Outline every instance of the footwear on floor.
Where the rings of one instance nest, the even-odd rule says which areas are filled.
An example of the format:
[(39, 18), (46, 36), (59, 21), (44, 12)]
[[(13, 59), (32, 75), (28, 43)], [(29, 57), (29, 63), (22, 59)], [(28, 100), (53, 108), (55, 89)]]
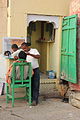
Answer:
[(31, 105), (34, 106), (38, 105), (37, 104), (36, 100), (35, 102), (34, 100)]
[(62, 102), (67, 103), (69, 103), (69, 98), (64, 98), (63, 97)]

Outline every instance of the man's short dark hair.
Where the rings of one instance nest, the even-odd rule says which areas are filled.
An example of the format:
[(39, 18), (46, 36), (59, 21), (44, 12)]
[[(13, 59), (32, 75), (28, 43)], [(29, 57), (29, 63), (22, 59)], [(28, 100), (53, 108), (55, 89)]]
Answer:
[(14, 49), (12, 48), (17, 48), (18, 50), (18, 48), (17, 44), (12, 44), (11, 48)]
[(30, 43), (24, 42), (20, 45), (23, 46), (30, 46), (32, 44)]
[(20, 51), (20, 53), (18, 55), (19, 59), (24, 59), (25, 61), (27, 56), (26, 53), (24, 51)]

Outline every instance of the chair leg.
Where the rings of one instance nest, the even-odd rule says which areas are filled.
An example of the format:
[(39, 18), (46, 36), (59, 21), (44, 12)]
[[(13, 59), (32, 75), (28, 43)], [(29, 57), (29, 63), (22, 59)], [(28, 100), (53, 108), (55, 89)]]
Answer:
[(29, 94), (28, 90), (29, 92), (29, 90), (26, 86), (26, 98), (28, 101), (29, 98), (28, 92)]
[(10, 102), (9, 101), (9, 97), (8, 95), (9, 93), (9, 87), (6, 83), (6, 103)]
[(31, 93), (31, 85), (29, 88), (29, 104), (30, 106), (32, 102)]
[(12, 107), (14, 107), (14, 87), (12, 87)]

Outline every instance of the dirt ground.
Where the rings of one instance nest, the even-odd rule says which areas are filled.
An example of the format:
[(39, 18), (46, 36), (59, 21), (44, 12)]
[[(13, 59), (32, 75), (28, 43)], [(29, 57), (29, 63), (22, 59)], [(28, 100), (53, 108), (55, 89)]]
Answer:
[[(63, 103), (61, 100), (61, 97), (56, 89), (55, 90), (52, 84), (47, 84), (45, 85), (41, 85), (40, 90), (39, 104), (37, 106), (33, 107), (29, 106), (27, 102), (24, 100), (19, 100), (15, 101), (15, 106), (13, 109), (11, 106), (11, 102), (7, 105), (6, 106), (5, 94), (4, 96), (0, 96), (0, 120), (80, 120), (80, 109), (74, 107), (67, 103)], [(20, 96), (22, 94), (21, 92)]]

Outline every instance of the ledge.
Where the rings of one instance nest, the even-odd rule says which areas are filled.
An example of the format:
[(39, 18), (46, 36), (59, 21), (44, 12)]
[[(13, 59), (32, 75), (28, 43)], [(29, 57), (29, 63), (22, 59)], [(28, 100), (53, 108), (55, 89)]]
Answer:
[(54, 41), (49, 40), (51, 41), (41, 40), (36, 40), (36, 42), (43, 43), (54, 43)]

